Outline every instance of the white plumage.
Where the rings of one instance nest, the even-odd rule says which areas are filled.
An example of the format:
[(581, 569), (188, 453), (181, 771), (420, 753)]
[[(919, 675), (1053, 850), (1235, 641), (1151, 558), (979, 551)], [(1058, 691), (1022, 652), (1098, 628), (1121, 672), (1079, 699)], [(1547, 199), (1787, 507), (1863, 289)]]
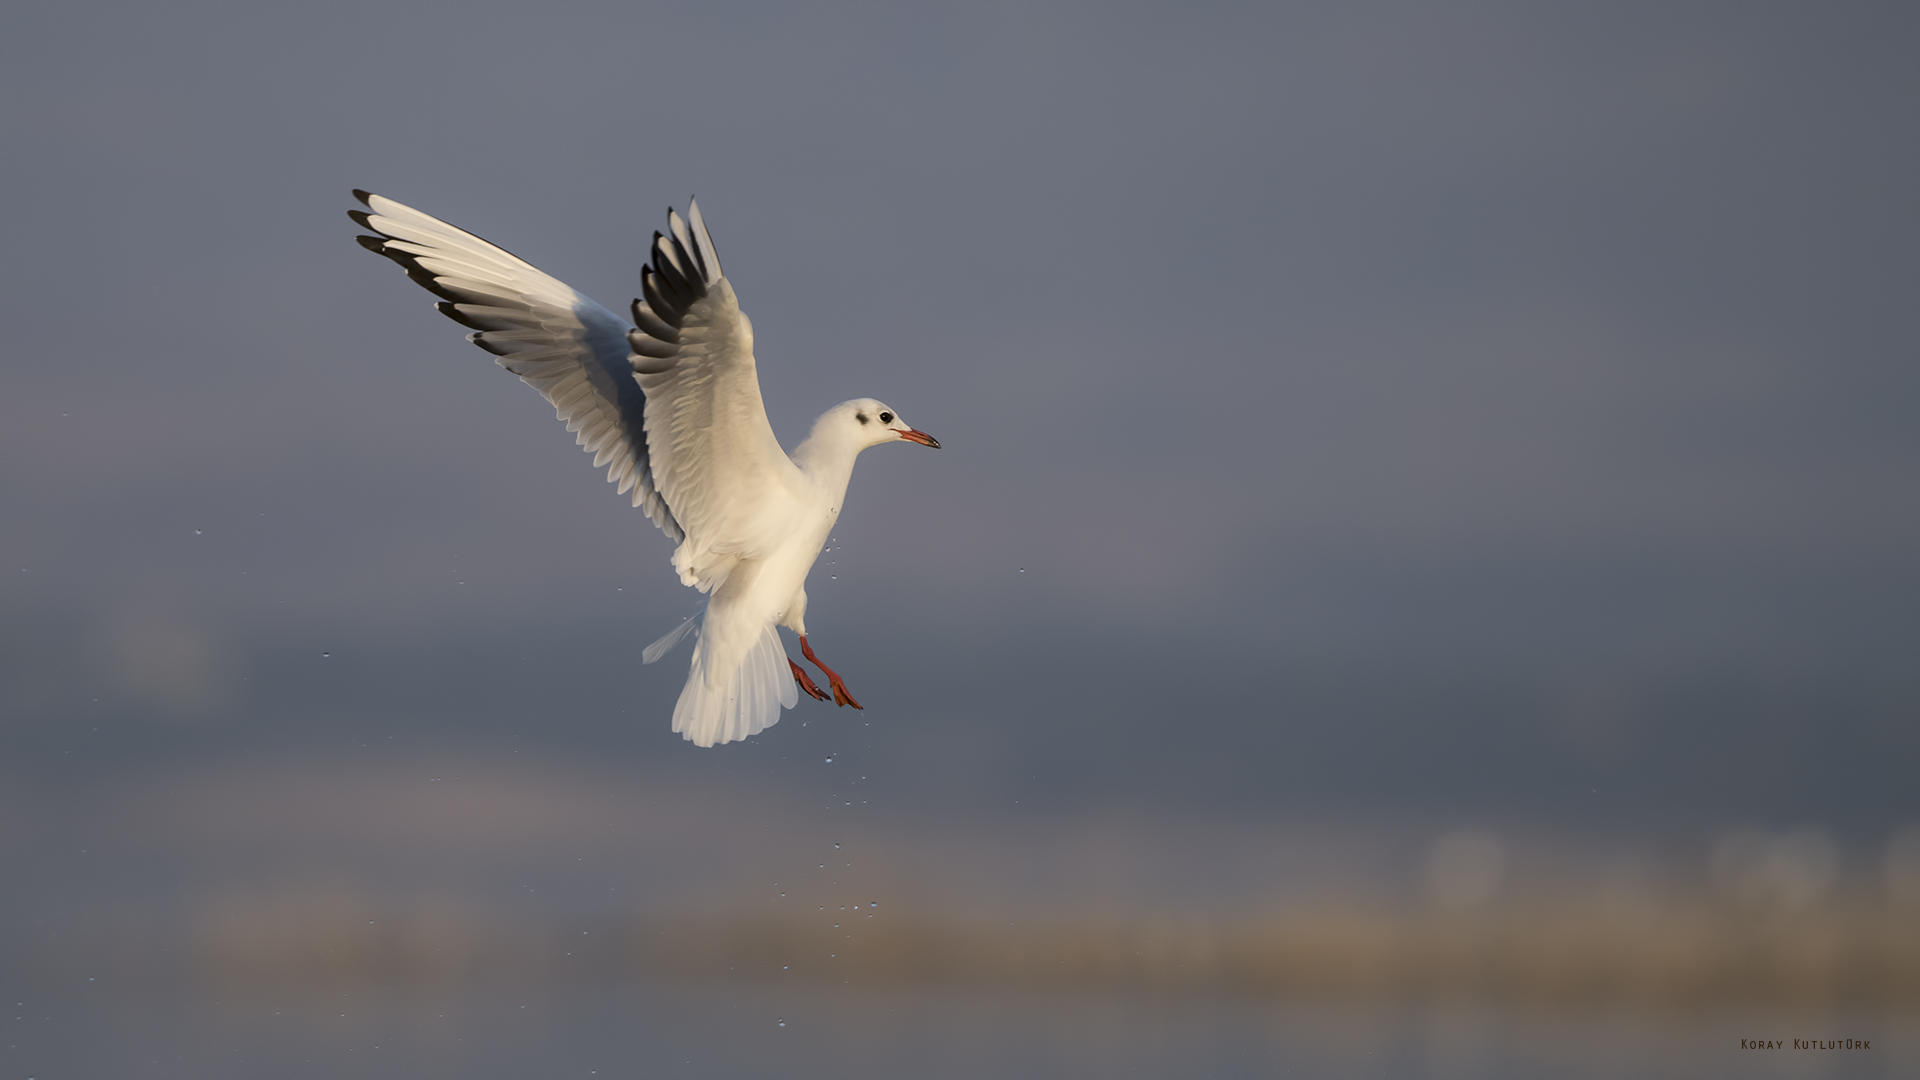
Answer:
[(630, 322), (495, 245), (395, 201), (356, 190), (366, 209), (349, 215), (376, 236), (358, 236), (360, 244), (397, 262), (414, 280), (442, 298), (439, 310), (475, 331), (468, 337), (544, 396), (617, 488), (678, 544), (672, 562), (683, 583), (710, 595), (704, 611), (643, 651), (642, 663), (654, 662), (690, 631), (699, 634), (689, 676), (674, 711), (673, 729), (701, 747), (743, 739), (772, 725), (803, 689), (822, 701), (827, 697), (785, 653), (776, 628), (785, 625), (799, 635), (804, 655), (827, 675), (835, 702), (858, 708), (839, 676), (816, 659), (806, 638), (804, 581), (839, 516), (856, 455), (868, 446), (904, 440), (938, 448), (939, 442), (907, 425), (889, 406), (870, 398), (847, 401), (824, 413), (791, 458), (782, 450), (767, 420), (756, 374), (751, 323), (741, 311), (696, 203), (685, 220), (669, 209), (669, 234), (656, 233)]

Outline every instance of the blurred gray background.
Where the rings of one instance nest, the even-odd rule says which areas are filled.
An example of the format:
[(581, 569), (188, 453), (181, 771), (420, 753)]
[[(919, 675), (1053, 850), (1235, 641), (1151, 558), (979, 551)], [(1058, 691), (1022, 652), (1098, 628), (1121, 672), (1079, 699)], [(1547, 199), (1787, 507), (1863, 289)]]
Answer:
[[(356, 1034), (219, 1013), (223, 947), (256, 957), (235, 985), (349, 986), (424, 1010), (397, 1030), (427, 1031), (434, 997), (206, 937), (241, 907), (289, 934), (438, 897), (495, 932), (739, 907), (864, 836), (875, 884), (926, 910), (1221, 912), (1324, 893), (1413, 910), (1449, 896), (1447, 851), (1494, 868), (1480, 905), (1532, 874), (1565, 883), (1639, 866), (1680, 893), (1789, 908), (1920, 891), (1920, 547), (1920, 360), (1913, 310), (1920, 279), (1920, 14), (1896, 5), (632, 5), (13, 4), (0, 20), (8, 389), (0, 398), (0, 919), (16, 959), (10, 1069), (177, 1067), (184, 1073), (562, 1075), (558, 1047), (703, 1075), (888, 1073), (966, 1045), (1004, 1055), (954, 1068), (1172, 1072), (1121, 1046), (1152, 1016), (1188, 1075), (1262, 1063), (1404, 1075), (1574, 1067), (1487, 1020), (1464, 1042), (1364, 1005), (1350, 1029), (1257, 1006), (926, 1003), (883, 1050), (849, 1051), (876, 1005), (761, 982), (685, 985), (655, 953), (632, 1015), (702, 1017), (647, 1030), (586, 1008), (520, 1032), (512, 989), (465, 1010), (478, 1058), (421, 1049), (376, 1068)], [(617, 310), (635, 293), (645, 240), (695, 192), (755, 332), (768, 413), (789, 447), (836, 401), (881, 396), (946, 447), (864, 454), (837, 542), (810, 581), (812, 638), (868, 709), (804, 705), (748, 744), (698, 751), (667, 730), (688, 654), (642, 669), (638, 650), (696, 608), (667, 565), (671, 545), (608, 488), (541, 401), (432, 310), (429, 296), (352, 242), (350, 187), (370, 188), (485, 236)], [(1635, 1068), (1731, 1069), (1730, 1039), (1691, 1028), (1655, 1038)], [(140, 970), (110, 1002), (80, 938)], [(496, 987), (567, 981), (505, 958)], [(804, 999), (821, 1015), (804, 1041), (775, 1025)], [(1313, 1058), (1314, 1038), (1382, 1055)]]

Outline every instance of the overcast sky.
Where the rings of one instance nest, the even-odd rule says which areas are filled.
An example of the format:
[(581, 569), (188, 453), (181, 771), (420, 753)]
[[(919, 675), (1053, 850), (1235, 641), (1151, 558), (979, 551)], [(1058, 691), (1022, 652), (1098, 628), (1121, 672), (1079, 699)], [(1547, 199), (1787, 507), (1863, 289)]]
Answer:
[[(509, 659), (532, 638), (555, 669), (493, 676), (531, 701), (581, 677), (638, 741), (663, 741), (685, 655), (642, 671), (633, 654), (695, 607), (667, 566), (671, 545), (611, 491), (534, 393), (497, 368), (391, 266), (353, 245), (349, 188), (366, 187), (482, 234), (617, 310), (635, 293), (645, 238), (695, 192), (750, 317), (770, 416), (789, 447), (828, 405), (880, 396), (946, 448), (885, 447), (862, 456), (840, 540), (811, 579), (813, 641), (851, 684), (947, 733), (924, 745), (993, 758), (1051, 738), (1060, 770), (1137, 772), (1170, 736), (1202, 770), (1260, 787), (1245, 750), (1312, 743), (1321, 716), (1274, 672), (1348, 671), (1348, 696), (1435, 671), (1548, 687), (1521, 743), (1599, 763), (1660, 756), (1647, 685), (1724, 684), (1696, 756), (1764, 721), (1772, 768), (1835, 729), (1898, 774), (1918, 759), (1910, 662), (1920, 622), (1920, 358), (1916, 12), (1896, 5), (950, 5), (562, 4), (14, 4), (0, 20), (1, 299), (12, 370), (0, 406), (0, 537), (11, 709), (29, 720), (92, 705), (244, 724), (295, 694), (267, 657), (319, 652)], [(1832, 817), (1821, 792), (1870, 798), (1873, 821), (1914, 811), (1898, 790), (1834, 770), (1780, 813)], [(1472, 746), (1518, 745), (1465, 699), (1400, 707), (1395, 723), (1481, 723)], [(392, 699), (399, 674), (377, 666), (334, 694), (344, 710)], [(1738, 812), (1765, 814), (1764, 784)]]

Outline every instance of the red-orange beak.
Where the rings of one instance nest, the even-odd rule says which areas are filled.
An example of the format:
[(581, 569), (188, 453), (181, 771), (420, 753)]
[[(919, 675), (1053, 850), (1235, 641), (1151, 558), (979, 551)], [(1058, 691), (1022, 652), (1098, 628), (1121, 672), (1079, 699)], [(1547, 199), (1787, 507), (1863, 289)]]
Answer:
[(941, 448), (941, 444), (933, 437), (923, 432), (912, 429), (900, 432), (900, 437), (905, 440), (912, 441), (936, 449)]

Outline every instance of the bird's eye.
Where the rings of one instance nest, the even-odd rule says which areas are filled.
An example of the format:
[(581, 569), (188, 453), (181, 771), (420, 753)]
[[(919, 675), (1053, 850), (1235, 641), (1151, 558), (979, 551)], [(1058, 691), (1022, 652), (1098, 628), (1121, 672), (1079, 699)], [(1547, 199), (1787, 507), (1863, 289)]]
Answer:
[(882, 412), (879, 418), (883, 424), (890, 423), (893, 421), (894, 417), (890, 412)]

